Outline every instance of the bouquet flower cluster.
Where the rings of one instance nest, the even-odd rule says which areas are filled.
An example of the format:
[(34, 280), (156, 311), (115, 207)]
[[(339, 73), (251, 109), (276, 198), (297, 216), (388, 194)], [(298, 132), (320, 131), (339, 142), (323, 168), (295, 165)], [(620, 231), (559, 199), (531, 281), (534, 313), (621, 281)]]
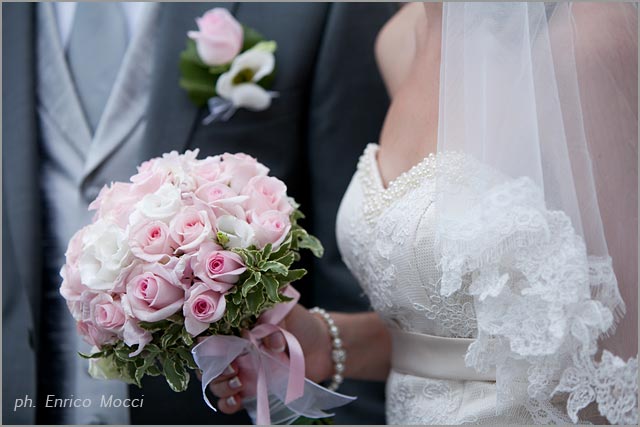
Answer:
[(78, 332), (95, 350), (89, 355), (92, 375), (99, 378), (118, 379), (139, 385), (143, 375), (163, 375), (174, 391), (186, 390), (190, 376), (187, 370), (197, 368), (192, 351), (199, 337), (224, 336), (239, 337), (258, 323), (262, 314), (291, 300), (288, 285), (304, 276), (305, 270), (291, 268), (304, 248), (319, 257), (323, 251), (321, 243), (296, 223), (303, 216), (294, 200), (288, 197), (284, 182), (268, 175), (269, 169), (246, 154), (228, 154), (197, 160), (198, 150), (180, 154), (173, 152), (143, 163), (128, 183), (117, 182), (103, 189), (90, 206), (96, 212), (92, 223), (78, 231), (70, 241), (61, 273), (63, 280), (60, 291), (77, 323)]

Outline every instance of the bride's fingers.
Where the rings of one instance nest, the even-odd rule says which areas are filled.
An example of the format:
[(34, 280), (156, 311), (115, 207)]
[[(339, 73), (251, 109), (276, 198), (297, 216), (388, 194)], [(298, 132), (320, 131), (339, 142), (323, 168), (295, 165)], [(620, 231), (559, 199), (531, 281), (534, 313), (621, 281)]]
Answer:
[(242, 404), (240, 394), (236, 395), (233, 395), (226, 398), (223, 398), (218, 401), (218, 409), (222, 412), (228, 414), (232, 414), (236, 412), (242, 408)]
[(275, 352), (281, 352), (285, 351), (286, 347), (286, 341), (281, 333), (274, 333), (264, 339), (265, 345), (269, 348)]
[(235, 376), (227, 381), (224, 381), (212, 383), (211, 382), (210, 389), (215, 396), (222, 398), (226, 398), (234, 395), (241, 391), (243, 387), (243, 385), (239, 377)]
[[(231, 363), (225, 370), (222, 374), (213, 380), (211, 384), (222, 383), (220, 382), (225, 382), (234, 377), (237, 376), (238, 370), (237, 366), (235, 363)], [(199, 377), (201, 381), (201, 374)]]

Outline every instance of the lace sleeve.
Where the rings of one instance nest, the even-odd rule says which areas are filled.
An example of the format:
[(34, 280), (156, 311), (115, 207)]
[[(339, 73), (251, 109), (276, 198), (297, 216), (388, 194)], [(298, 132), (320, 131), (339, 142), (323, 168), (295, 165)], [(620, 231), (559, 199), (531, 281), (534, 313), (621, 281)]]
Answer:
[[(562, 212), (546, 209), (542, 192), (529, 178), (507, 179), (470, 161), (463, 169), (466, 176), (474, 177), (464, 182), (453, 180), (446, 185), (449, 201), (465, 199), (467, 208), (454, 217), (440, 218), (438, 238), (443, 276), (440, 293), (447, 296), (459, 290), (463, 282), (470, 282), (469, 291), (474, 297), (478, 331), (477, 339), (470, 347), (466, 356), (467, 365), (481, 371), (496, 367), (499, 400), (510, 400), (521, 392), (536, 422), (547, 423), (569, 421), (551, 402), (555, 396), (567, 393), (566, 413), (574, 423), (579, 421), (578, 412), (595, 400), (600, 413), (612, 423), (637, 424), (637, 357), (626, 362), (606, 351), (597, 362), (598, 338), (614, 331), (616, 321), (625, 313), (610, 258), (589, 257), (582, 239), (575, 231), (568, 216)], [(492, 188), (478, 195), (473, 188)]]

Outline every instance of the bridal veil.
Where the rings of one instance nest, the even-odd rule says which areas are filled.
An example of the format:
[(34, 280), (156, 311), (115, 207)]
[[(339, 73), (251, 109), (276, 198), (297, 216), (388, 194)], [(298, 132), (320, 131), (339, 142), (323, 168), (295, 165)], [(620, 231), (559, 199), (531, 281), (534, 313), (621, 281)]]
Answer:
[(456, 167), (462, 172), (441, 174), (436, 178), (438, 203), (437, 246), (441, 253), (442, 293), (448, 296), (466, 284), (474, 297), (479, 335), (466, 354), (466, 364), (480, 371), (496, 368), (499, 404), (526, 392), (528, 409), (538, 423), (591, 420), (595, 409), (612, 423), (637, 424), (637, 141), (637, 9), (629, 3), (451, 3), (444, 4), (440, 81), (438, 151), (465, 153)]

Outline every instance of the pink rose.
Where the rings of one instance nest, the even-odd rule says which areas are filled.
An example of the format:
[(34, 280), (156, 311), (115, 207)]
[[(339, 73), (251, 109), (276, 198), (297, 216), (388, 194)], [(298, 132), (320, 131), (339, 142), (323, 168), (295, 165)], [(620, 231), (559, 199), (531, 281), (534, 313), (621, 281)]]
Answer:
[(148, 262), (155, 262), (166, 261), (172, 255), (174, 250), (173, 246), (177, 246), (171, 237), (169, 232), (169, 228), (163, 221), (151, 221), (147, 222), (143, 221), (132, 227), (130, 231), (130, 244), (131, 252), (137, 257)]
[(243, 153), (233, 154), (225, 153), (222, 155), (224, 171), (231, 177), (229, 185), (236, 193), (240, 193), (251, 178), (258, 176), (266, 176), (270, 170), (267, 167), (260, 163), (255, 158)]
[(152, 265), (147, 271), (137, 274), (132, 274), (126, 285), (127, 300), (132, 316), (140, 320), (150, 322), (154, 322), (165, 319), (179, 310), (184, 302), (184, 290), (174, 272), (166, 269), (160, 265)]
[(60, 293), (67, 301), (69, 307), (73, 314), (76, 310), (72, 309), (72, 302), (79, 300), (83, 292), (90, 289), (82, 283), (79, 269), (78, 268), (78, 261), (82, 252), (82, 240), (85, 227), (77, 232), (71, 239), (65, 254), (66, 258), (66, 262), (61, 269), (60, 274), (63, 280), (60, 289)]
[(125, 321), (125, 316), (123, 308), (120, 301), (114, 299), (111, 295), (104, 293), (100, 293), (93, 298), (90, 303), (90, 310), (92, 322), (94, 324), (99, 328), (118, 334), (122, 331)]
[(98, 196), (89, 206), (89, 210), (97, 210), (96, 215), (94, 217), (94, 221), (99, 218), (110, 220), (117, 224), (120, 228), (125, 228), (128, 222), (129, 216), (133, 210), (135, 203), (140, 199), (140, 195), (132, 192), (132, 183), (115, 182), (108, 186), (104, 186), (101, 190)]
[(198, 201), (210, 208), (216, 216), (231, 215), (244, 219), (246, 215), (242, 207), (242, 203), (246, 201), (247, 196), (240, 196), (225, 184), (219, 183), (209, 183), (200, 187), (194, 194), (195, 198), (194, 202), (196, 205)]
[(287, 197), (287, 189), (285, 184), (275, 177), (263, 176), (256, 176), (249, 181), (240, 194), (249, 196), (249, 198), (245, 203), (245, 207), (247, 211), (254, 211), (259, 214), (269, 210), (276, 210), (289, 216), (294, 211)]
[(200, 248), (196, 256), (192, 260), (193, 271), (197, 277), (208, 285), (210, 289), (220, 292), (226, 292), (238, 281), (239, 277), (246, 269), (240, 256), (234, 252), (222, 250), (219, 246), (213, 243), (205, 243)]
[(90, 292), (84, 292), (80, 300), (77, 302), (80, 308), (77, 327), (84, 340), (90, 344), (100, 347), (106, 344), (114, 344), (118, 339), (124, 323), (124, 312), (118, 301), (116, 303), (109, 294)]
[(291, 223), (288, 215), (276, 210), (271, 210), (258, 214), (254, 211), (251, 216), (250, 223), (253, 228), (255, 233), (255, 237), (258, 247), (263, 248), (266, 244), (271, 243), (275, 251), (284, 240), (291, 228)]
[(144, 168), (140, 167), (138, 173), (130, 178), (132, 185), (132, 192), (136, 195), (136, 199), (139, 200), (147, 194), (154, 193), (165, 183), (167, 178), (166, 175), (159, 171), (153, 170), (153, 162), (151, 165)]
[(198, 246), (202, 244), (207, 239), (213, 236), (213, 230), (210, 218), (207, 212), (203, 210), (199, 210), (191, 206), (182, 209), (171, 221), (169, 226), (171, 238), (175, 241), (178, 246), (178, 250), (185, 252), (191, 252), (197, 250)]
[(193, 336), (197, 336), (208, 328), (211, 323), (215, 322), (223, 317), (226, 306), (224, 295), (218, 292), (212, 291), (208, 286), (203, 283), (196, 283), (188, 292), (188, 298), (184, 305), (183, 312), (185, 319), (185, 327), (188, 333)]
[(238, 54), (242, 48), (243, 38), (243, 28), (225, 8), (214, 8), (196, 20), (199, 31), (189, 31), (188, 35), (191, 39), (195, 40), (198, 53), (201, 59), (205, 64), (213, 66), (225, 64), (231, 62)]
[(117, 334), (98, 327), (90, 321), (79, 321), (76, 326), (78, 332), (87, 343), (98, 347), (99, 348), (107, 344), (114, 344), (117, 342), (118, 338)]
[(65, 299), (68, 307), (74, 319), (79, 320), (82, 309), (82, 304), (80, 301), (84, 292), (88, 292), (89, 288), (83, 285), (80, 278), (80, 273), (77, 268), (67, 264), (62, 267), (60, 274), (63, 279), (60, 289), (60, 293)]
[(230, 180), (230, 176), (225, 171), (220, 156), (211, 156), (201, 160), (193, 167), (192, 172), (195, 176), (197, 183), (201, 186), (210, 183), (218, 183), (227, 184)]

